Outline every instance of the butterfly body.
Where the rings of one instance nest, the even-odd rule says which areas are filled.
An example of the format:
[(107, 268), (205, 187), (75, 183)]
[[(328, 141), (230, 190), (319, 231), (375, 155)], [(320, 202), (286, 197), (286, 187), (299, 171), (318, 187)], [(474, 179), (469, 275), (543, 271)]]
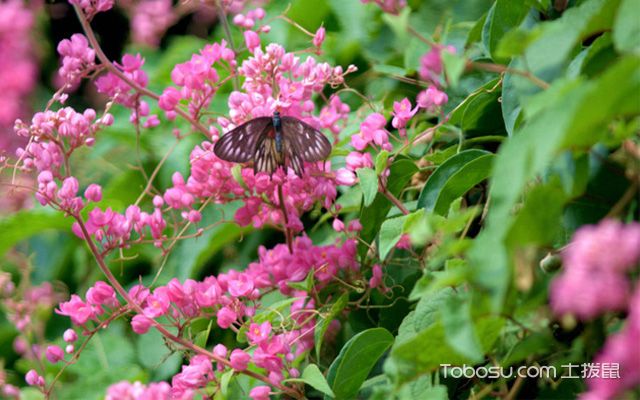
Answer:
[(271, 174), (279, 167), (291, 166), (298, 176), (302, 176), (304, 170), (303, 161), (313, 162), (325, 159), (331, 153), (331, 144), (323, 134), (308, 124), (296, 118), (288, 116), (281, 116), (279, 112), (275, 111), (272, 117), (258, 117), (247, 122), (226, 133), (214, 146), (214, 154), (224, 160), (234, 162), (246, 162), (252, 160), (255, 173), (264, 172)]
[(282, 122), (280, 117), (280, 113), (277, 111), (275, 111), (272, 120), (273, 128), (274, 126), (275, 136), (276, 150), (280, 153), (282, 153)]

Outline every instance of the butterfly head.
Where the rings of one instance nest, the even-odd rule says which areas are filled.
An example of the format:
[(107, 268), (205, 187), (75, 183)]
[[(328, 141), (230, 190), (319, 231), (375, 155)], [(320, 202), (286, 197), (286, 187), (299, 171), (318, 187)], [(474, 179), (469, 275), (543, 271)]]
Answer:
[(280, 117), (280, 113), (277, 109), (275, 112), (274, 110), (274, 116), (276, 117)]

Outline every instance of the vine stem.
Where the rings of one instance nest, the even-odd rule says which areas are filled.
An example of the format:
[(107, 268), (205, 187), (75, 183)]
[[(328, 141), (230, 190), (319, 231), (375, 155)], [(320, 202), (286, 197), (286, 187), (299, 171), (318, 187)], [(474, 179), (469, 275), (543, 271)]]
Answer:
[[(130, 79), (109, 60), (102, 49), (89, 22), (82, 11), (79, 6), (74, 4), (73, 6), (89, 42), (95, 51), (98, 58), (105, 67), (133, 89), (138, 92), (157, 101), (160, 97), (158, 94), (146, 88), (139, 85)], [(175, 112), (190, 123), (194, 127), (208, 137), (210, 133), (208, 129), (198, 121), (190, 116), (186, 111), (176, 107)]]
[(529, 80), (534, 84), (542, 89), (547, 90), (550, 86), (550, 84), (543, 80), (537, 77), (529, 71), (525, 71), (508, 67), (500, 64), (496, 64), (480, 62), (467, 62), (467, 68), (482, 70), (490, 72), (503, 73), (508, 73), (521, 76)]
[[(236, 49), (234, 45), (233, 37), (231, 33), (228, 20), (222, 4), (220, 0), (215, 0), (215, 4), (216, 12), (221, 23), (226, 37), (229, 43), (231, 50), (237, 55)], [(240, 86), (238, 77), (236, 73), (233, 73), (233, 82), (234, 90), (238, 91)]]
[(278, 183), (278, 189), (279, 205), (281, 209), (283, 214), (284, 222), (285, 235), (287, 244), (290, 254), (293, 254), (293, 242), (292, 233), (289, 227), (289, 221), (284, 198), (283, 192), (282, 183)]
[(379, 191), (389, 200), (405, 215), (411, 214), (410, 213), (410, 212), (404, 205), (401, 201), (390, 192), (389, 191), (380, 178), (378, 178), (379, 180)]
[[(144, 312), (140, 305), (132, 299), (107, 266), (102, 256), (91, 238), (85, 225), (82, 219), (79, 215), (73, 215), (83, 234), (84, 238), (100, 269), (121, 297), (138, 313), (143, 316)], [(174, 342), (196, 353), (207, 357), (226, 367), (231, 368), (231, 362), (216, 355), (212, 352), (198, 346), (172, 333), (161, 324), (154, 319), (150, 318), (151, 324), (164, 336)], [(253, 371), (246, 370), (240, 372), (253, 378), (264, 382), (268, 384), (272, 384), (269, 379)], [(301, 398), (300, 394), (296, 391), (280, 384), (275, 384), (274, 386), (297, 399)]]
[[(549, 88), (550, 85), (530, 72), (512, 68), (499, 64), (468, 61), (466, 65), (467, 68), (470, 68), (499, 73), (509, 73), (521, 76), (529, 80), (540, 88), (545, 89)], [(406, 30), (424, 43), (432, 47), (441, 46), (441, 45), (431, 40), (426, 38), (412, 27), (408, 26)]]

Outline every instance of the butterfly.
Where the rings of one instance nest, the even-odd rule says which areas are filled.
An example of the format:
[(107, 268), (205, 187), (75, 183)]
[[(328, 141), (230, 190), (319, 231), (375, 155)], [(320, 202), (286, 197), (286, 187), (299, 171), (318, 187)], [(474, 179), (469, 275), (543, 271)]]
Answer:
[(312, 162), (326, 159), (331, 151), (331, 145), (328, 139), (320, 132), (308, 124), (296, 118), (288, 116), (280, 116), (279, 111), (275, 111), (272, 117), (261, 117), (255, 118), (239, 126), (223, 135), (216, 143), (214, 147), (214, 152), (217, 157), (226, 161), (243, 163), (252, 160), (255, 173), (266, 172), (272, 175), (280, 166), (284, 167), (288, 166), (292, 167), (296, 174), (301, 177), (304, 172), (303, 161)]

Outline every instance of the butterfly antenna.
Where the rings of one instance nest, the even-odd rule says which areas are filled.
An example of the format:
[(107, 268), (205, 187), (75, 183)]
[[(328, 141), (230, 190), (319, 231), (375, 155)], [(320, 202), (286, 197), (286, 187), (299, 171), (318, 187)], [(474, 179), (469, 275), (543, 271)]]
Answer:
[(288, 216), (284, 199), (283, 191), (282, 187), (282, 183), (278, 183), (278, 192), (280, 207), (283, 213), (285, 234), (287, 244), (290, 254), (293, 254), (293, 233), (288, 226), (289, 224)]

